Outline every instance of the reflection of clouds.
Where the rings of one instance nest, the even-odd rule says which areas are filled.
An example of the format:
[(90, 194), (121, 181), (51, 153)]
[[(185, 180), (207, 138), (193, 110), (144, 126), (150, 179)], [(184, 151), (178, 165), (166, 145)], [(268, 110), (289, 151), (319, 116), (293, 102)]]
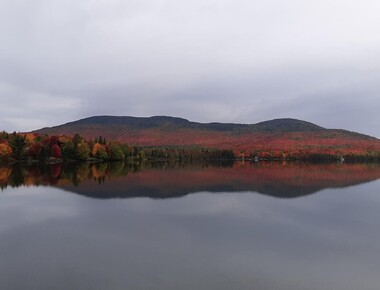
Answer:
[[(243, 194), (238, 192), (236, 194), (232, 194), (197, 192), (196, 194), (192, 194), (179, 198), (167, 199), (163, 201), (143, 198), (141, 199), (129, 200), (134, 206), (130, 209), (141, 213), (156, 212), (166, 213), (170, 215), (187, 216), (208, 216), (232, 213), (241, 213), (244, 211), (248, 210), (248, 205), (244, 203), (244, 199), (241, 198)], [(182, 202), (184, 198), (186, 198), (186, 203)], [(162, 210), (163, 207), (167, 210)]]
[(5, 222), (0, 222), (0, 232), (19, 227), (28, 226), (32, 224), (44, 223), (49, 220), (60, 219), (65, 219), (77, 217), (80, 213), (80, 209), (76, 205), (76, 200), (62, 191), (51, 187), (43, 187), (30, 187), (8, 188), (1, 192), (0, 199), (0, 220)]
[[(0, 195), (0, 230), (2, 235), (0, 241), (0, 270), (9, 281), (13, 278), (20, 283), (18, 288), (39, 289), (41, 285), (67, 285), (68, 278), (79, 289), (102, 289), (123, 285), (131, 289), (158, 289), (178, 289), (180, 285), (185, 285), (185, 289), (251, 289), (254, 284), (259, 289), (309, 289), (311, 284), (317, 289), (376, 289), (380, 264), (380, 236), (378, 215), (380, 203), (378, 192), (380, 180), (354, 187), (322, 191), (317, 194), (295, 199), (278, 199), (249, 192), (243, 193), (210, 193), (204, 192), (174, 199), (159, 200), (144, 198), (116, 199), (100, 200), (85, 198), (48, 187), (9, 188)], [(39, 277), (30, 280), (27, 286), (19, 277)], [(0, 286), (4, 286), (3, 281), (0, 276)]]
[[(211, 256), (220, 265), (227, 262), (248, 269), (256, 268), (265, 285), (272, 285), (274, 289), (284, 289), (288, 284), (289, 290), (293, 287), (304, 289), (311, 285), (319, 285), (317, 289), (355, 289), (362, 284), (368, 285), (369, 289), (375, 289), (377, 278), (376, 270), (379, 266), (378, 254), (380, 237), (377, 218), (380, 199), (378, 192), (380, 182), (376, 181), (358, 186), (342, 189), (325, 190), (318, 194), (297, 199), (276, 199), (250, 193), (230, 194), (212, 194), (202, 193), (178, 199), (161, 201), (145, 199), (131, 200), (129, 205), (136, 213), (156, 215), (158, 219), (164, 215), (168, 223), (174, 224), (166, 230), (175, 230), (175, 234), (181, 235), (196, 245), (213, 244), (202, 253)], [(356, 277), (354, 281), (348, 277)], [(162, 234), (174, 234), (166, 232)]]

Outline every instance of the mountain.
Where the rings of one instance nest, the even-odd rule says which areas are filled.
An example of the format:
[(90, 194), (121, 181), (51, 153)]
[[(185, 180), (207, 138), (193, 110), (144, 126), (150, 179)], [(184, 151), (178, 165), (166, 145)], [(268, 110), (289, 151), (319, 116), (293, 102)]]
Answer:
[(301, 131), (316, 131), (323, 130), (326, 129), (308, 122), (289, 118), (272, 120), (254, 124), (217, 123), (219, 122), (206, 123), (192, 122), (186, 119), (176, 117), (164, 116), (142, 117), (118, 116), (94, 116), (57, 126), (48, 128), (44, 128), (36, 131), (37, 132), (50, 134), (58, 132), (68, 132), (65, 134), (71, 134), (75, 131), (80, 130), (84, 131), (92, 127), (98, 128), (111, 129), (117, 127), (122, 127), (128, 130), (155, 129), (166, 129), (170, 128), (183, 129), (191, 129), (217, 131), (221, 131), (226, 132), (230, 131), (235, 132), (245, 132), (250, 131), (267, 132), (280, 131), (284, 132)]
[(71, 136), (78, 133), (88, 139), (92, 139), (101, 136), (109, 140), (114, 140), (131, 144), (146, 146), (194, 146), (233, 149), (236, 153), (245, 155), (256, 154), (269, 154), (273, 157), (281, 157), (281, 153), (296, 154), (307, 152), (313, 154), (350, 154), (355, 155), (380, 154), (380, 140), (370, 136), (339, 129), (327, 129), (306, 121), (287, 118), (283, 119), (276, 119), (255, 124), (215, 123), (204, 123), (194, 122), (181, 118), (165, 116), (143, 117), (115, 116), (94, 116), (58, 126), (36, 130), (34, 133), (53, 135), (66, 135)]
[(318, 131), (327, 130), (324, 128), (319, 126), (312, 123), (295, 119), (292, 119), (289, 118), (285, 119), (276, 119), (268, 121), (261, 122), (255, 125), (262, 131), (267, 131), (272, 132), (276, 131), (285, 132), (291, 132), (296, 131), (300, 132), (309, 131)]

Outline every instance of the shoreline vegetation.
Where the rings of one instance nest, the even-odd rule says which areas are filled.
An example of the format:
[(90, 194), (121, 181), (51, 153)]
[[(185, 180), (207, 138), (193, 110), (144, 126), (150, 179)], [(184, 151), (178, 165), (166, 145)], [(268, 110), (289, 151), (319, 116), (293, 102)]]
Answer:
[(59, 163), (85, 161), (88, 162), (99, 162), (122, 161), (130, 163), (138, 163), (144, 161), (177, 161), (184, 162), (222, 160), (272, 161), (294, 161), (298, 160), (305, 161), (336, 161), (340, 162), (347, 161), (349, 162), (362, 161), (380, 162), (380, 151), (369, 151), (364, 154), (359, 153), (341, 152), (333, 149), (333, 153), (326, 153), (325, 150), (318, 150), (318, 148), (305, 148), (297, 150), (286, 148), (281, 152), (272, 150), (266, 148), (265, 150), (252, 148), (251, 153), (246, 155), (241, 152), (235, 152), (231, 149), (206, 148), (197, 146), (140, 146), (122, 143), (111, 140), (107, 140), (101, 136), (88, 140), (78, 134), (70, 137), (64, 135), (60, 136), (35, 133), (8, 133), (4, 131), (0, 133), (0, 163), (7, 163), (23, 162), (30, 163), (40, 162), (53, 164)]

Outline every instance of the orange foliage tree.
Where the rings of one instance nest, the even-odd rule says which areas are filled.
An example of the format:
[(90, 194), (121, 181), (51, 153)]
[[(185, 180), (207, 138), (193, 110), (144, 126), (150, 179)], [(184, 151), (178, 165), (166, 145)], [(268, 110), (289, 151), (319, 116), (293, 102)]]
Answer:
[(3, 143), (1, 144), (0, 145), (0, 159), (6, 159), (10, 158), (12, 154), (12, 150), (10, 146), (7, 144)]

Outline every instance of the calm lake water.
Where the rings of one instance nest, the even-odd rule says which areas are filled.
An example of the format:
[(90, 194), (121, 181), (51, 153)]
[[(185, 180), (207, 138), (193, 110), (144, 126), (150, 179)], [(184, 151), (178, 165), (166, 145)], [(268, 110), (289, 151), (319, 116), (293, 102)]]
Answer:
[(368, 164), (323, 164), (275, 163), (200, 164), (196, 165), (158, 164), (130, 167), (124, 164), (82, 164), (66, 166), (28, 166), (0, 167), (0, 289), (268, 289), (380, 289), (380, 165)]

